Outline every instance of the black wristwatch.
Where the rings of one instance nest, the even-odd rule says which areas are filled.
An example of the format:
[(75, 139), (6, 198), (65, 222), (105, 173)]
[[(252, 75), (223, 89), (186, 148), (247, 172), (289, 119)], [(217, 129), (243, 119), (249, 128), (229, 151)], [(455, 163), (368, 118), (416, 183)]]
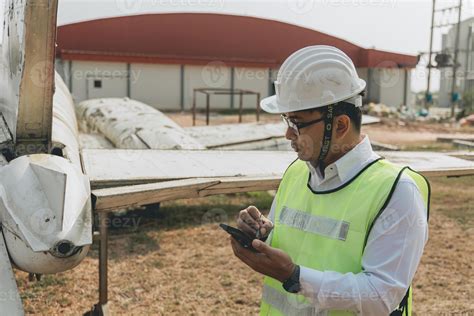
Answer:
[(301, 290), (300, 279), (300, 266), (296, 265), (294, 270), (290, 277), (286, 280), (284, 281), (282, 285), (285, 290), (290, 293), (297, 293)]

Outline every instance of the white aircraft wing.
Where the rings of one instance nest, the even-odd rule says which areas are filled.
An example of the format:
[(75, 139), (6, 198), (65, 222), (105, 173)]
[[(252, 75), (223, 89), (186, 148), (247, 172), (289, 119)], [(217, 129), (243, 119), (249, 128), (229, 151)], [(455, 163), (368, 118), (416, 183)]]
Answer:
[[(296, 159), (296, 154), (292, 152), (270, 151), (198, 151), (122, 150), (118, 149), (106, 150), (86, 150), (82, 152), (83, 168), (90, 179), (97, 211), (137, 206), (184, 198), (193, 198), (219, 194), (268, 190), (277, 189), (282, 176), (289, 164)], [(428, 177), (474, 175), (474, 162), (434, 152), (378, 152), (384, 157), (400, 165), (408, 165)]]
[(3, 236), (0, 232), (0, 310), (2, 315), (10, 315), (14, 316), (19, 315), (24, 315), (24, 311), (18, 290), (16, 282), (15, 277), (12, 270), (10, 260), (6, 248)]
[[(286, 128), (285, 124), (281, 121), (277, 123), (255, 123), (229, 124), (206, 126), (184, 127), (184, 131), (209, 149), (245, 149), (254, 147), (255, 150), (260, 149), (259, 146), (271, 146), (276, 148), (290, 142), (284, 139)], [(363, 115), (362, 122), (363, 125), (371, 124), (381, 122), (378, 118), (366, 115)], [(246, 147), (241, 146), (246, 145)]]

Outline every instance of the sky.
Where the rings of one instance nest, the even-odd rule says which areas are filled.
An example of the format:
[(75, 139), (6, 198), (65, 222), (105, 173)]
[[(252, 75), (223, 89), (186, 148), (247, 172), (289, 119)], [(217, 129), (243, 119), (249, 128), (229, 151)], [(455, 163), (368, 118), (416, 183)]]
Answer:
[[(204, 12), (225, 13), (266, 18), (290, 23), (310, 28), (344, 39), (363, 47), (416, 55), (429, 50), (429, 37), (430, 33), (432, 1), (425, 0), (251, 0), (92, 0), (59, 0), (58, 24), (60, 25), (99, 18), (149, 13), (182, 12)], [(426, 87), (426, 72), (424, 67), (419, 67), (413, 72), (412, 85), (412, 91), (424, 91)], [(474, 16), (474, 0), (464, 0), (462, 15), (463, 19)], [(437, 8), (457, 5), (459, 0), (437, 0)], [(447, 30), (436, 30), (434, 37), (434, 50), (438, 49), (441, 45), (441, 33)], [(438, 90), (439, 84), (439, 76), (435, 74), (432, 83), (432, 90)], [(4, 0), (0, 0), (0, 12), (3, 20)]]

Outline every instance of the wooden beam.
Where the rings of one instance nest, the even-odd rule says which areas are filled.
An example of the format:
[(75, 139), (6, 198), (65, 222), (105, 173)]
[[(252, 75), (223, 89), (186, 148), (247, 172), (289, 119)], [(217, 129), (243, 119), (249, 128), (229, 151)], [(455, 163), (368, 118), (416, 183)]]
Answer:
[(281, 180), (280, 177), (252, 178), (244, 177), (237, 177), (233, 178), (208, 178), (188, 179), (148, 184), (94, 190), (92, 193), (95, 201), (95, 211), (101, 212), (153, 204), (165, 201), (182, 199), (203, 197), (212, 195), (243, 192), (260, 191), (277, 189)]
[(199, 197), (198, 192), (206, 188), (220, 183), (220, 181), (215, 179), (205, 179), (200, 178), (196, 179), (188, 179), (130, 186), (119, 187), (95, 190), (92, 192), (95, 202), (95, 211), (104, 211), (153, 204), (169, 200), (175, 200), (185, 198), (195, 198)]
[(456, 135), (437, 137), (436, 140), (440, 142), (451, 142), (455, 140), (472, 141), (474, 141), (474, 136), (468, 135), (469, 134), (465, 134), (461, 135)]
[(453, 142), (452, 142), (455, 146), (455, 147), (463, 149), (474, 150), (474, 141), (457, 140), (453, 140)]
[(416, 170), (419, 172), (423, 175), (427, 177), (452, 177), (469, 176), (473, 176), (474, 174), (474, 168), (446, 168), (446, 169)]

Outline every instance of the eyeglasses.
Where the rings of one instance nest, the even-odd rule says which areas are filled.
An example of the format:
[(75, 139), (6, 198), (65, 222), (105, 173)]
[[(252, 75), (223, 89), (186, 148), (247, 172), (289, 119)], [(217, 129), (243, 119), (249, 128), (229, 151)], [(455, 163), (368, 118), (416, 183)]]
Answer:
[(291, 121), (286, 115), (282, 114), (281, 116), (283, 121), (287, 124), (288, 128), (292, 129), (297, 135), (300, 135), (300, 130), (314, 124), (324, 121), (325, 117), (324, 117), (314, 120), (307, 122), (303, 122), (299, 123)]

